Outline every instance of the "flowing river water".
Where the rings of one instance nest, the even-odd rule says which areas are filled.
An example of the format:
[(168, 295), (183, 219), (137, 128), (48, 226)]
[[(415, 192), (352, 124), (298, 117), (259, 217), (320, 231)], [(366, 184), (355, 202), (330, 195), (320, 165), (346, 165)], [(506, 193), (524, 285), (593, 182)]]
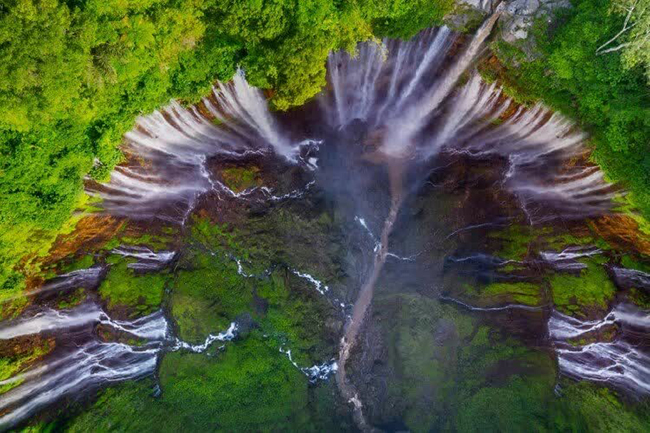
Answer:
[[(253, 305), (261, 318), (269, 308), (260, 285), (278, 275), (277, 267), (286, 269), (283, 279), (307, 286), (329, 307), (330, 322), (343, 322), (324, 358), (296, 356), (298, 340), (281, 339), (277, 351), (313, 385), (334, 378), (344, 406), (351, 409), (358, 430), (400, 430), (379, 413), (392, 401), (387, 388), (397, 368), (384, 359), (391, 350), (386, 334), (386, 311), (417, 294), (416, 310), (433, 298), (438, 316), (424, 320), (434, 331), (438, 347), (459, 346), (460, 325), (450, 323), (463, 315), (511, 331), (522, 340), (551, 350), (561, 376), (604, 384), (637, 400), (650, 394), (650, 354), (647, 350), (650, 313), (629, 297), (650, 289), (650, 276), (643, 267), (627, 268), (620, 260), (629, 244), (612, 248), (599, 241), (603, 230), (597, 219), (611, 214), (621, 194), (586, 157), (586, 135), (565, 118), (540, 106), (521, 106), (506, 97), (496, 83), (486, 84), (474, 68), (499, 16), (497, 12), (488, 17), (472, 37), (458, 35), (444, 27), (423, 32), (412, 40), (361, 44), (355, 57), (345, 52), (332, 53), (328, 61), (328, 86), (316, 101), (284, 116), (270, 112), (261, 91), (249, 86), (240, 70), (231, 83), (217, 85), (201, 104), (188, 108), (174, 102), (162, 111), (140, 118), (137, 127), (125, 137), (128, 162), (116, 168), (107, 184), (87, 180), (87, 192), (101, 200), (103, 214), (136, 225), (140, 234), (167, 226), (194, 240), (187, 247), (176, 241), (157, 248), (151, 241), (121, 242), (93, 255), (102, 259), (88, 267), (61, 274), (24, 293), (31, 303), (20, 316), (0, 322), (0, 340), (7, 348), (38, 337), (56, 343), (54, 349), (0, 381), (0, 430), (20, 426), (50, 409), (93, 395), (108, 385), (158, 374), (162, 359), (175, 352), (215, 356), (214, 345), (226, 351), (260, 326), (265, 339), (272, 333), (239, 313), (219, 318), (225, 326), (187, 341), (181, 335), (189, 335), (185, 317), (194, 317), (174, 292), (187, 269), (184, 259), (202, 254), (234, 269), (239, 279), (253, 286)], [(335, 261), (345, 276), (338, 281), (325, 270), (322, 242), (310, 251), (318, 261), (312, 265), (295, 257), (304, 243), (319, 243), (315, 236), (303, 238), (259, 269), (247, 253), (204, 246), (195, 232), (197, 214), (241, 225), (241, 210), (270, 219), (271, 211), (313, 206), (333, 207), (343, 230), (326, 229), (323, 236), (338, 237), (343, 249)], [(131, 276), (174, 275), (175, 282), (165, 285), (165, 300), (145, 313), (117, 308), (102, 295), (108, 279), (121, 262)], [(580, 293), (561, 298), (559, 287), (577, 276), (598, 274), (619, 291), (602, 301), (598, 292), (582, 306)], [(224, 173), (232, 167), (245, 167), (252, 162), (262, 181), (237, 189)], [(374, 295), (390, 286), (417, 287), (389, 298), (386, 292), (378, 301)], [(277, 244), (306, 229), (294, 220), (291, 230), (270, 243)], [(58, 301), (82, 290), (85, 300), (69, 307)], [(575, 241), (588, 225), (600, 235), (594, 239)], [(451, 200), (428, 212), (432, 197)], [(267, 235), (268, 230), (256, 226), (248, 240)], [(502, 235), (515, 224), (528, 234)], [(555, 244), (539, 241), (553, 231)], [(528, 235), (523, 251), (511, 251)], [(633, 251), (634, 257), (644, 259), (644, 251)], [(482, 295), (467, 288), (471, 286), (482, 287)], [(410, 329), (411, 338), (423, 331)], [(565, 227), (559, 236), (553, 227)]]

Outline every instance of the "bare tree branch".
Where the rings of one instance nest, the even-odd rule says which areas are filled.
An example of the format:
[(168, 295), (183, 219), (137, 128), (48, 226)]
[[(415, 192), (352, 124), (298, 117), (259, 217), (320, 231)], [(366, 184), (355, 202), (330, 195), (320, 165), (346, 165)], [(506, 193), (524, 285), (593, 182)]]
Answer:
[(612, 52), (618, 51), (626, 47), (631, 45), (631, 43), (630, 42), (626, 42), (615, 47), (599, 52), (597, 52), (597, 55), (601, 55)]
[[(623, 25), (623, 29), (617, 33), (614, 37), (599, 47), (596, 51), (597, 54), (603, 54), (614, 50), (609, 50), (601, 51), (607, 46), (615, 41), (622, 35), (627, 31), (632, 28), (633, 28), (636, 22), (629, 26), (628, 25), (634, 11), (639, 0), (635, 0), (634, 4), (629, 8)], [(643, 13), (645, 10), (641, 12)]]

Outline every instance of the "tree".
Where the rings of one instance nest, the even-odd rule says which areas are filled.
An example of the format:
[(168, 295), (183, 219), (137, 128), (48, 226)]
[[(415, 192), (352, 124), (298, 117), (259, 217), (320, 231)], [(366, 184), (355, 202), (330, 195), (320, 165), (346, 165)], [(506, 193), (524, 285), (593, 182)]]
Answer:
[(620, 51), (622, 50), (622, 54), (625, 65), (629, 68), (637, 66), (641, 66), (645, 67), (647, 78), (650, 83), (650, 0), (616, 0), (612, 6), (612, 12), (626, 16), (625, 17), (621, 30), (613, 37), (599, 47), (596, 52), (599, 55)]

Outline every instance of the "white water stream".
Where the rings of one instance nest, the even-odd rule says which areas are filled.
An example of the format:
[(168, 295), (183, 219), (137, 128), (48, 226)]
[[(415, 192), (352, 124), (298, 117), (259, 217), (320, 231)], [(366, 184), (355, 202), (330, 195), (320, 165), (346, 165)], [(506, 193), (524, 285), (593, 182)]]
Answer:
[[(630, 304), (619, 304), (603, 320), (585, 321), (554, 311), (548, 324), (550, 338), (555, 342), (560, 371), (570, 377), (605, 383), (637, 396), (644, 396), (650, 394), (650, 351), (647, 342), (647, 337), (650, 330), (650, 312), (641, 310)], [(599, 334), (607, 330), (615, 334), (602, 342)], [(589, 342), (581, 344), (581, 339)], [(573, 340), (572, 344), (567, 340)]]

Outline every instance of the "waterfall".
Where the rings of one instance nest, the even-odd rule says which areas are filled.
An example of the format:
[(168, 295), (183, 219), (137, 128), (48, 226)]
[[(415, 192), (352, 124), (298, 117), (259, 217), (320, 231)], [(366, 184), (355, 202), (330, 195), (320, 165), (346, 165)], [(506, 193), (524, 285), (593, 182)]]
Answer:
[(427, 30), (409, 42), (385, 41), (382, 47), (372, 43), (361, 45), (357, 58), (343, 52), (332, 53), (328, 61), (330, 89), (319, 98), (324, 119), (332, 129), (340, 129), (359, 119), (379, 134), (369, 133), (381, 150), (396, 159), (409, 155), (420, 161), (427, 161), (443, 152), (464, 154), (477, 159), (500, 157), (507, 160), (509, 167), (502, 184), (517, 196), (532, 224), (558, 217), (579, 218), (601, 214), (612, 208), (612, 199), (620, 192), (606, 181), (598, 168), (587, 163), (568, 165), (568, 161), (586, 151), (585, 141), (589, 138), (569, 120), (539, 104), (531, 107), (519, 106), (505, 96), (496, 83), (485, 84), (476, 72), (471, 72), (466, 83), (458, 87), (458, 82), (477, 56), (498, 14), (485, 22), (453, 65), (445, 69), (443, 59), (449, 56), (449, 48), (457, 37), (445, 27), (435, 31)]
[(123, 256), (137, 259), (137, 262), (129, 263), (126, 266), (131, 269), (143, 271), (153, 271), (160, 270), (169, 265), (169, 263), (173, 261), (176, 256), (176, 251), (164, 251), (154, 252), (150, 248), (142, 246), (123, 246), (114, 249), (110, 252)]
[(451, 93), (461, 76), (475, 59), (485, 40), (490, 34), (500, 14), (497, 12), (487, 19), (478, 30), (465, 51), (443, 75), (433, 88), (425, 93), (401, 113), (388, 121), (400, 127), (390, 128), (383, 141), (382, 146), (384, 151), (395, 156), (403, 155), (409, 152), (416, 134), (422, 130), (430, 114), (439, 108), (444, 99)]
[(359, 46), (356, 58), (345, 52), (335, 52), (330, 55), (328, 61), (328, 76), (333, 91), (322, 95), (319, 102), (324, 112), (326, 120), (333, 129), (341, 128), (358, 119), (372, 123), (378, 127), (386, 126), (387, 121), (401, 111), (406, 104), (418, 99), (416, 90), (421, 91), (426, 85), (426, 81), (443, 65), (441, 61), (454, 39), (452, 32), (446, 26), (436, 30), (427, 30), (415, 39), (408, 42), (384, 40), (384, 44), (366, 43)]
[[(56, 348), (44, 360), (27, 370), (0, 382), (0, 387), (16, 383), (16, 387), (0, 395), (0, 430), (16, 425), (39, 410), (65, 397), (76, 396), (108, 384), (147, 376), (154, 373), (159, 355), (162, 351), (176, 351), (181, 350), (199, 353), (206, 351), (215, 341), (230, 341), (236, 337), (238, 326), (234, 321), (224, 332), (208, 335), (202, 344), (191, 344), (171, 335), (170, 327), (162, 311), (157, 311), (147, 316), (130, 321), (114, 320), (94, 302), (86, 302), (72, 309), (60, 311), (47, 308), (36, 314), (5, 323), (0, 328), (0, 340), (9, 340), (17, 337), (51, 333), (57, 336)], [(129, 344), (118, 341), (103, 341), (95, 331), (99, 324), (116, 333), (123, 333), (129, 337)], [(140, 338), (140, 343), (130, 343), (132, 338)]]
[[(0, 386), (14, 383), (19, 385), (0, 396), (0, 428), (4, 429), (18, 423), (42, 408), (67, 396), (76, 395), (109, 383), (142, 377), (153, 373), (159, 352), (168, 333), (168, 324), (161, 311), (131, 322), (114, 320), (93, 303), (87, 302), (71, 310), (59, 311), (47, 309), (29, 318), (22, 318), (4, 325), (0, 330), (0, 341), (26, 335), (39, 334), (58, 331), (57, 346), (52, 354), (47, 356), (43, 362), (15, 376), (0, 382)], [(144, 343), (134, 345), (118, 342), (104, 342), (93, 330), (98, 323), (116, 332), (124, 332), (131, 336), (142, 339)]]
[[(585, 321), (554, 311), (548, 323), (549, 333), (556, 346), (560, 371), (564, 374), (571, 377), (605, 383), (638, 396), (650, 395), (650, 351), (648, 351), (647, 333), (650, 329), (650, 313), (629, 304), (619, 304), (603, 320)], [(615, 329), (617, 334), (609, 341), (599, 341), (598, 332), (605, 329)], [(595, 340), (588, 343), (569, 343), (569, 339), (578, 339)]]
[(540, 252), (540, 257), (554, 269), (560, 271), (580, 270), (587, 268), (587, 265), (575, 259), (588, 257), (602, 253), (601, 249), (591, 246), (587, 247), (579, 246), (570, 246), (558, 253), (551, 251), (546, 251)]
[[(86, 269), (82, 269), (63, 274), (45, 282), (41, 287), (28, 292), (24, 292), (16, 296), (4, 298), (3, 302), (8, 302), (19, 297), (32, 296), (41, 294), (44, 295), (51, 293), (61, 294), (81, 287), (88, 289), (97, 288), (107, 267), (100, 265), (96, 265)], [(2, 328), (2, 324), (0, 324), (0, 329)]]
[(618, 267), (615, 266), (611, 268), (617, 283), (620, 287), (642, 289), (647, 291), (650, 290), (650, 274), (637, 270)]
[(18, 337), (76, 328), (86, 326), (90, 324), (100, 324), (108, 326), (118, 331), (126, 332), (140, 338), (151, 339), (163, 339), (167, 331), (166, 322), (161, 312), (130, 322), (111, 319), (95, 302), (86, 302), (70, 310), (57, 310), (46, 308), (30, 317), (22, 317), (13, 321), (3, 322), (0, 328), (0, 340), (6, 340)]
[[(504, 177), (504, 185), (518, 197), (531, 222), (539, 222), (556, 216), (580, 218), (607, 212), (618, 191), (606, 182), (598, 169), (590, 165), (562, 166), (568, 159), (585, 151), (586, 134), (580, 132), (572, 122), (540, 105), (530, 107), (518, 106), (505, 96), (496, 83), (486, 85), (477, 73), (470, 70), (464, 85), (457, 84), (475, 60), (498, 17), (498, 12), (487, 19), (455, 60), (449, 61), (451, 47), (459, 38), (446, 27), (424, 31), (411, 41), (385, 40), (381, 45), (373, 42), (360, 44), (356, 58), (345, 52), (333, 52), (328, 59), (329, 89), (318, 98), (324, 123), (334, 132), (361, 120), (368, 129), (376, 147), (392, 158), (412, 157), (422, 162), (434, 158), (442, 152), (461, 153), (474, 158), (502, 157), (508, 160), (509, 168)], [(173, 102), (165, 109), (138, 119), (136, 127), (125, 136), (127, 153), (133, 155), (127, 164), (115, 168), (107, 185), (88, 181), (87, 191), (103, 199), (102, 205), (110, 214), (138, 219), (159, 218), (183, 223), (199, 196), (209, 190), (226, 188), (215, 180), (206, 164), (209, 159), (221, 155), (240, 159), (250, 155), (278, 155), (286, 161), (296, 161), (299, 147), (318, 138), (293, 141), (270, 111), (262, 93), (248, 84), (241, 69), (229, 83), (217, 83), (210, 97), (204, 98), (201, 109)]]
[(128, 163), (117, 167), (112, 173), (110, 182), (102, 184), (89, 181), (86, 188), (89, 193), (102, 199), (102, 206), (109, 214), (137, 219), (159, 218), (172, 221), (183, 222), (197, 197), (215, 186), (205, 165), (208, 159), (219, 155), (240, 158), (253, 154), (263, 155), (273, 152), (292, 162), (301, 143), (292, 143), (278, 126), (260, 90), (252, 87), (246, 82), (243, 71), (239, 70), (230, 83), (219, 83), (213, 88), (211, 98), (205, 97), (202, 103), (213, 119), (207, 116), (196, 106), (187, 108), (174, 101), (164, 109), (138, 119), (135, 128), (125, 135)]
[[(388, 257), (412, 261), (389, 252), (389, 239), (410, 186), (406, 185), (411, 169), (423, 167), (443, 153), (465, 155), (472, 159), (501, 160), (506, 166), (500, 184), (518, 198), (531, 223), (557, 217), (574, 218), (600, 214), (608, 210), (617, 191), (604, 180), (602, 172), (577, 157), (584, 153), (586, 136), (572, 122), (540, 105), (523, 107), (506, 97), (497, 83), (486, 84), (472, 66), (498, 18), (498, 12), (486, 20), (473, 38), (464, 43), (447, 27), (425, 31), (412, 40), (361, 44), (356, 57), (344, 52), (333, 52), (328, 59), (328, 89), (318, 97), (321, 118), (305, 120), (304, 130), (314, 130), (314, 122), (342, 141), (354, 141), (346, 128), (360, 124), (366, 139), (362, 157), (387, 169), (390, 201), (384, 202), (381, 230), (375, 235), (361, 216), (356, 221), (373, 243), (367, 249), (368, 269), (359, 285), (359, 292), (341, 342), (338, 359), (310, 367), (297, 367), (313, 381), (335, 372), (342, 395), (354, 404), (359, 426), (366, 428), (360, 395), (346, 376), (346, 366), (372, 302), (374, 289)], [(269, 109), (263, 93), (249, 85), (240, 70), (230, 83), (218, 83), (198, 107), (185, 107), (173, 100), (168, 107), (137, 119), (137, 126), (124, 137), (128, 162), (112, 171), (110, 182), (101, 184), (88, 180), (86, 189), (103, 200), (101, 204), (108, 214), (136, 219), (162, 219), (183, 224), (200, 195), (215, 189), (231, 200), (276, 202), (302, 197), (318, 180), (311, 180), (306, 187), (278, 196), (268, 187), (257, 187), (235, 193), (212, 176), (209, 162), (216, 158), (277, 157), (285, 163), (297, 163), (301, 143), (323, 143), (324, 152), (328, 141), (315, 136), (299, 142), (286, 130)], [(0, 397), (0, 427), (14, 425), (43, 407), (62, 398), (112, 382), (153, 374), (160, 352), (178, 350), (204, 353), (213, 342), (234, 340), (239, 327), (234, 322), (223, 332), (208, 335), (202, 344), (190, 344), (172, 336), (169, 325), (161, 311), (133, 321), (114, 320), (97, 304), (87, 301), (75, 308), (60, 311), (45, 307), (28, 309), (30, 315), (0, 324), (0, 341), (40, 334), (60, 336), (64, 343), (42, 362), (0, 384), (22, 383)], [(635, 329), (650, 327), (647, 314), (622, 304), (601, 321), (581, 321), (554, 311), (549, 322), (549, 334), (556, 345), (561, 372), (574, 377), (609, 382), (638, 394), (650, 392), (650, 374), (643, 366), (650, 354), (633, 344)], [(127, 267), (140, 271), (155, 271), (167, 267), (178, 257), (174, 251), (154, 251), (146, 247), (123, 246), (110, 251), (136, 260)], [(97, 288), (105, 268), (99, 266), (59, 276), (28, 295), (80, 288)], [(598, 249), (571, 247), (559, 252), (542, 252), (541, 259), (556, 270), (579, 270), (585, 266), (575, 259), (601, 253)], [(621, 328), (614, 341), (574, 346), (567, 341), (607, 327)], [(124, 333), (142, 340), (141, 345), (102, 341), (95, 330), (100, 325), (117, 334)], [(511, 262), (489, 256), (477, 255), (449, 259), (492, 268)], [(650, 285), (650, 277), (642, 272), (616, 268), (612, 270), (620, 281)], [(309, 282), (323, 296), (336, 291), (311, 275), (290, 268), (291, 273)], [(535, 310), (541, 308), (515, 304), (489, 308), (477, 308), (449, 299), (476, 311)], [(494, 224), (475, 224), (452, 232), (447, 239), (462, 231)], [(314, 161), (306, 167), (311, 171), (320, 170)], [(451, 49), (456, 43), (461, 51), (457, 57)], [(239, 274), (249, 278), (238, 261)], [(359, 194), (357, 202), (370, 199)], [(291, 351), (283, 350), (292, 362)]]

